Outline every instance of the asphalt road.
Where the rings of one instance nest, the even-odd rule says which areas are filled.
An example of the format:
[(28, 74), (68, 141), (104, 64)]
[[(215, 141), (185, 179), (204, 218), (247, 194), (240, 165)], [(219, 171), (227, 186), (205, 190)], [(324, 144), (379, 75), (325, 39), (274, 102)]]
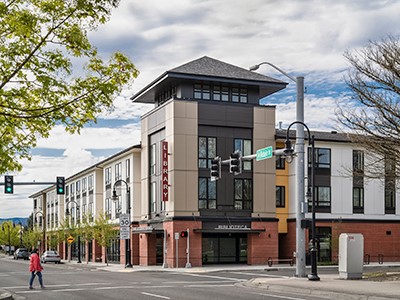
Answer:
[[(267, 300), (315, 300), (324, 298), (273, 292), (261, 289), (244, 287), (240, 284), (256, 277), (273, 277), (292, 276), (293, 270), (265, 271), (229, 271), (186, 273), (169, 271), (123, 272), (110, 272), (88, 268), (79, 264), (45, 264), (43, 273), (46, 289), (41, 290), (36, 278), (34, 291), (28, 289), (29, 274), (28, 269), (29, 262), (20, 260), (16, 261), (7, 259), (0, 259), (0, 288), (7, 290), (15, 295), (15, 299), (51, 299), (64, 300), (87, 299), (91, 300), (112, 299), (124, 299), (155, 300), (160, 299), (211, 300), (215, 299), (222, 300), (242, 299)], [(332, 272), (328, 269), (321, 272)]]

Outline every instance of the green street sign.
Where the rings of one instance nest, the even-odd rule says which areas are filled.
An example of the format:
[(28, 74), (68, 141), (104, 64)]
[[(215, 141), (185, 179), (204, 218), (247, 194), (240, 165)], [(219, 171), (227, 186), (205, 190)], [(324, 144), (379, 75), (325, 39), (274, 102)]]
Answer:
[(256, 161), (258, 161), (271, 158), (273, 155), (273, 147), (271, 146), (265, 148), (259, 149), (256, 152)]

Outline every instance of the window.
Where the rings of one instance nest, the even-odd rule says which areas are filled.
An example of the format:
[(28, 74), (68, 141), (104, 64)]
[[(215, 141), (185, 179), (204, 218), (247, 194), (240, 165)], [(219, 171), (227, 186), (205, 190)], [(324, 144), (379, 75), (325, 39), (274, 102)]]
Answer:
[(317, 186), (316, 188), (315, 186), (315, 198), (316, 204), (315, 202), (316, 207), (325, 208), (329, 208), (330, 210), (331, 202), (331, 198), (330, 187)]
[[(331, 165), (331, 150), (326, 148), (315, 148), (315, 168), (318, 169), (329, 169), (331, 168), (330, 163)], [(311, 156), (312, 158), (311, 148), (308, 148), (308, 163), (309, 169), (311, 166)]]
[(111, 167), (109, 167), (105, 169), (105, 183), (106, 185), (111, 184)]
[(115, 166), (115, 180), (123, 179), (122, 178), (122, 163), (120, 162), (119, 164), (118, 162)]
[(81, 182), (79, 181), (77, 181), (75, 187), (76, 185), (76, 193), (79, 194), (80, 194), (81, 184)]
[(237, 88), (232, 88), (232, 102), (239, 102), (239, 89)]
[(364, 152), (360, 150), (353, 150), (353, 172), (357, 174), (363, 174), (364, 168)]
[(216, 138), (210, 137), (199, 137), (198, 150), (198, 158), (199, 156), (198, 167), (201, 168), (209, 168), (211, 165), (211, 160), (216, 157)]
[(210, 85), (206, 84), (195, 84), (194, 87), (194, 97), (195, 99), (210, 100)]
[(105, 211), (106, 219), (111, 219), (111, 210), (112, 212), (111, 200), (112, 199), (108, 198), (106, 199), (105, 200)]
[(243, 88), (241, 88), (240, 91), (240, 102), (242, 103), (246, 103), (248, 102), (247, 89)]
[(281, 207), (281, 208), (285, 207), (285, 186), (276, 186), (276, 207)]
[(87, 178), (86, 177), (82, 179), (82, 191), (85, 192), (86, 192), (87, 188)]
[(284, 170), (285, 168), (285, 157), (281, 156), (276, 156), (276, 169)]
[(210, 178), (199, 178), (199, 209), (216, 209), (217, 205), (217, 200), (216, 181), (211, 181)]
[(91, 176), (88, 176), (88, 188), (89, 190), (93, 190), (94, 184), (93, 175), (89, 175)]
[(253, 193), (252, 188), (252, 180), (250, 179), (235, 179), (234, 182), (234, 197), (235, 201), (234, 206), (236, 210), (252, 210), (252, 197)]
[(226, 102), (229, 101), (229, 88), (227, 87), (222, 87), (221, 94), (221, 100)]
[(150, 167), (149, 169), (150, 175), (155, 175), (156, 169), (156, 144), (152, 144), (150, 147)]
[(364, 211), (364, 189), (361, 187), (353, 187), (353, 213), (363, 213)]
[(213, 100), (218, 101), (222, 100), (221, 99), (221, 87), (219, 86), (214, 86), (213, 89)]
[(155, 182), (151, 182), (150, 187), (150, 195), (149, 199), (150, 203), (150, 213), (155, 213), (156, 211), (156, 184)]
[[(252, 142), (251, 140), (241, 139), (234, 139), (234, 148), (235, 152), (237, 150), (241, 151), (243, 157), (244, 156), (251, 155), (252, 153)], [(243, 161), (242, 164), (242, 170), (252, 170), (252, 161)]]
[(130, 177), (130, 159), (126, 159), (125, 164), (125, 168), (126, 178), (129, 179)]
[(394, 159), (385, 159), (385, 184), (384, 188), (385, 200), (385, 214), (395, 214), (396, 191), (395, 179), (396, 165), (396, 163)]

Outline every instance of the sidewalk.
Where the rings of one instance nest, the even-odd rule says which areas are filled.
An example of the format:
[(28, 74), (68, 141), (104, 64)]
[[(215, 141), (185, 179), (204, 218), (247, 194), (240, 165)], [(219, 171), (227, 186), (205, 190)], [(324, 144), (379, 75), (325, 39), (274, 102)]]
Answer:
[[(320, 281), (310, 281), (306, 278), (288, 277), (279, 278), (267, 277), (262, 277), (254, 278), (246, 282), (238, 283), (244, 287), (259, 288), (261, 293), (264, 290), (289, 293), (304, 295), (319, 296), (337, 300), (387, 300), (400, 299), (400, 281), (379, 281), (379, 282), (364, 280), (347, 280), (339, 279), (339, 273), (332, 274), (319, 274)], [(265, 265), (250, 266), (248, 265), (221, 265), (187, 268), (164, 268), (160, 266), (135, 266), (128, 268), (121, 264), (88, 263), (84, 262), (79, 264), (75, 261), (68, 262), (64, 261), (63, 264), (66, 268), (72, 268), (100, 270), (111, 272), (137, 272), (146, 271), (163, 272), (202, 273), (221, 271), (239, 271), (264, 270), (267, 274), (268, 270), (287, 269), (295, 271), (295, 267), (283, 266), (275, 266), (269, 267)], [(400, 263), (386, 263), (382, 264), (372, 264), (364, 266), (364, 274), (372, 271), (372, 267), (400, 267)], [(0, 300), (9, 299), (13, 299), (11, 295), (0, 289)], [(9, 259), (11, 258), (0, 257), (4, 259)], [(319, 270), (325, 268), (321, 266)], [(310, 269), (307, 269), (308, 274)]]
[(364, 280), (346, 280), (340, 279), (338, 274), (327, 275), (319, 275), (321, 281), (310, 281), (306, 278), (300, 278), (292, 277), (283, 279), (269, 278), (255, 278), (243, 284), (245, 286), (252, 287), (256, 287), (270, 291), (316, 296), (327, 297), (328, 299), (347, 300), (391, 300), (400, 298), (400, 281), (388, 281), (376, 282)]

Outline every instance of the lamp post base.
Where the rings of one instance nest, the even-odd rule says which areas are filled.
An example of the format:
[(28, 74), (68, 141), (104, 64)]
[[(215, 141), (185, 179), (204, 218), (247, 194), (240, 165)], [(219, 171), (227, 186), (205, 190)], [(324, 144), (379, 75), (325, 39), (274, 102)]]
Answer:
[(313, 281), (319, 281), (320, 279), (318, 275), (316, 274), (310, 274), (306, 277), (308, 277), (308, 280)]
[(125, 268), (133, 268), (133, 265), (129, 263), (125, 265)]

